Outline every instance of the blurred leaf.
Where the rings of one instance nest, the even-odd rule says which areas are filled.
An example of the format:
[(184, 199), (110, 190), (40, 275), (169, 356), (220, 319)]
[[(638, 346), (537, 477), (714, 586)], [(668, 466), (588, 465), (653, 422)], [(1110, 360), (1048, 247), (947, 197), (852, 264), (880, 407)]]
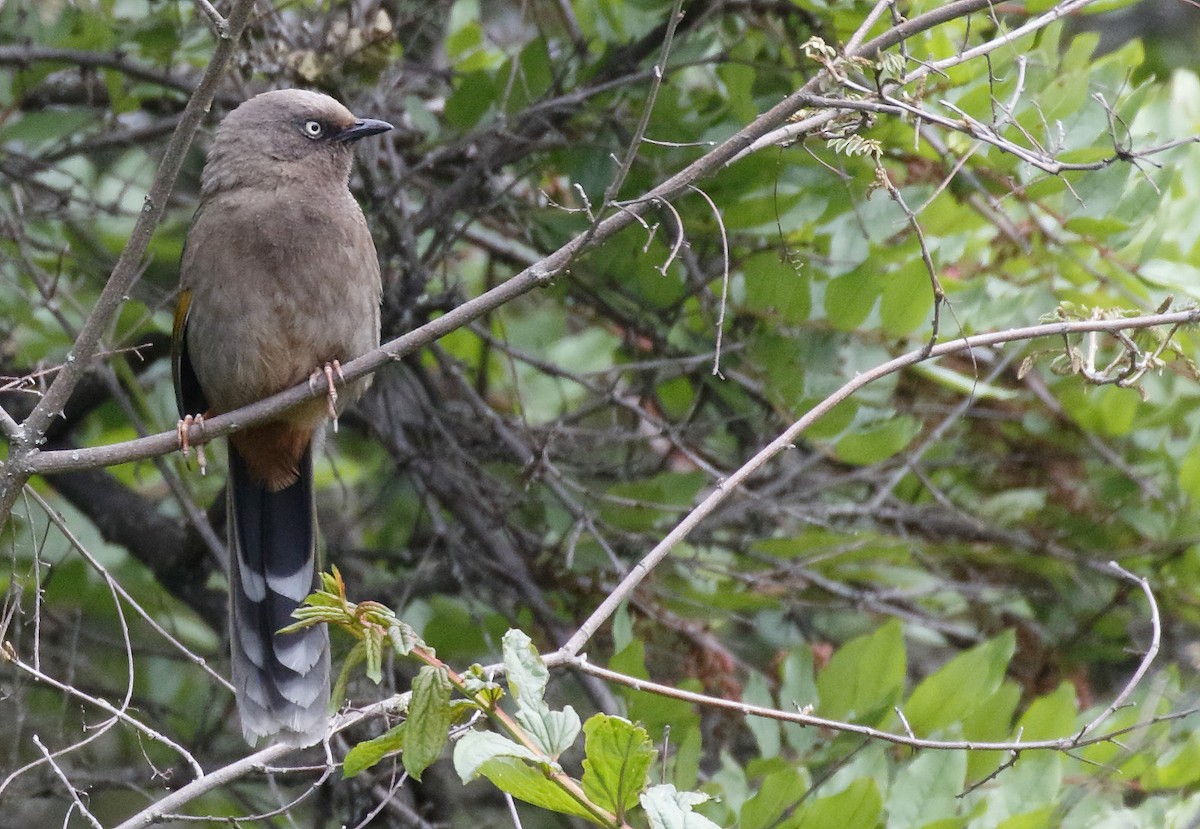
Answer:
[(903, 687), (906, 669), (906, 651), (899, 622), (891, 619), (872, 633), (849, 641), (834, 653), (828, 664), (817, 676), (817, 686), (820, 702), (819, 715), (831, 719), (852, 719), (871, 725), (898, 701)]
[(998, 637), (978, 645), (958, 655), (937, 671), (926, 678), (918, 685), (901, 709), (914, 732), (920, 736), (926, 736), (960, 721), (971, 714), (979, 704), (995, 693), (1004, 677), (1015, 648), (1015, 633), (1010, 628)]
[(964, 789), (967, 766), (967, 751), (927, 751), (919, 754), (901, 770), (890, 789), (887, 803), (888, 823), (889, 829), (918, 829), (922, 827), (963, 825), (966, 820), (959, 820), (961, 807), (965, 803), (960, 797)]
[(782, 829), (823, 829), (836, 826), (840, 829), (870, 829), (876, 826), (882, 812), (882, 801), (874, 780), (866, 777), (854, 781), (840, 793), (820, 798), (801, 807), (794, 816), (781, 824)]
[(883, 422), (845, 435), (837, 443), (835, 449), (839, 459), (847, 463), (865, 466), (885, 460), (904, 450), (920, 431), (920, 424), (910, 417), (899, 416)]
[(1069, 683), (1063, 683), (1053, 692), (1037, 699), (1030, 705), (1018, 723), (1021, 739), (1029, 741), (1054, 739), (1072, 734), (1077, 728), (1075, 720), (1077, 714), (1075, 688)]
[(785, 813), (794, 808), (805, 796), (809, 783), (796, 768), (786, 768), (765, 776), (755, 792), (743, 805), (739, 813), (738, 826), (742, 829), (768, 829), (776, 824)]
[[(769, 758), (778, 755), (781, 747), (781, 730), (779, 721), (761, 717), (748, 717), (746, 722), (757, 743), (760, 756)], [(756, 671), (750, 671), (743, 689), (742, 700), (747, 703), (767, 708), (776, 708), (776, 703), (768, 687), (766, 679), (762, 674)]]
[(880, 285), (873, 272), (873, 268), (864, 267), (830, 281), (825, 290), (825, 311), (830, 324), (836, 329), (845, 331), (852, 330), (863, 323), (870, 314), (880, 293)]

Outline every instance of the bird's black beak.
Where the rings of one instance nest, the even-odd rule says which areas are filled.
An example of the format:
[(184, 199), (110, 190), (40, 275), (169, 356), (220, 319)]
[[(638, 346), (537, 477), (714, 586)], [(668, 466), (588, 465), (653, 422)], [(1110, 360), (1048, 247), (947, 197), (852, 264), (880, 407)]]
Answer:
[(337, 135), (335, 140), (342, 143), (353, 143), (360, 139), (392, 130), (394, 126), (389, 123), (381, 120), (367, 118), (356, 120), (353, 125), (343, 130)]

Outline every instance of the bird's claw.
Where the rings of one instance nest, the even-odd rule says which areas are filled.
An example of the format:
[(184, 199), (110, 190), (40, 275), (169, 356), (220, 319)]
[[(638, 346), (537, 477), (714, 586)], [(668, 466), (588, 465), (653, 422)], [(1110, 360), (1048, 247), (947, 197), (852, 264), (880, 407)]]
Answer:
[(318, 378), (323, 376), (327, 387), (327, 395), (328, 413), (333, 425), (334, 432), (338, 432), (338, 414), (336, 405), (338, 400), (338, 394), (335, 383), (335, 375), (338, 381), (346, 382), (339, 360), (334, 360), (325, 364), (313, 372), (309, 379), (310, 390), (315, 390), (315, 385)]
[[(190, 431), (193, 425), (203, 434), (204, 428), (204, 418), (202, 414), (193, 415), (189, 414), (185, 416), (177, 422), (177, 433), (181, 452), (190, 469), (190, 458), (191, 452)], [(207, 467), (207, 461), (203, 443), (195, 445), (197, 463), (201, 476), (206, 475)]]

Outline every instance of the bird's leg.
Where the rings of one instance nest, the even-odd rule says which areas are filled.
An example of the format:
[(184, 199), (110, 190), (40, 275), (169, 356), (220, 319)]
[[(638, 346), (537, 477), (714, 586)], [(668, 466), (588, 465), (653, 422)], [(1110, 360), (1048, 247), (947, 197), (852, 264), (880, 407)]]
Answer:
[(338, 431), (338, 414), (336, 406), (338, 395), (335, 384), (335, 375), (338, 380), (345, 382), (340, 362), (335, 359), (318, 368), (310, 375), (309, 382), (310, 390), (315, 390), (317, 379), (323, 376), (328, 389), (327, 396), (329, 416), (332, 420), (334, 433)]
[[(203, 435), (204, 427), (204, 414), (198, 414), (194, 415), (188, 414), (177, 422), (177, 434), (181, 451), (190, 468), (190, 460), (191, 446), (189, 433), (194, 424)], [(206, 474), (207, 462), (203, 443), (198, 443), (196, 447), (197, 464), (202, 476)]]

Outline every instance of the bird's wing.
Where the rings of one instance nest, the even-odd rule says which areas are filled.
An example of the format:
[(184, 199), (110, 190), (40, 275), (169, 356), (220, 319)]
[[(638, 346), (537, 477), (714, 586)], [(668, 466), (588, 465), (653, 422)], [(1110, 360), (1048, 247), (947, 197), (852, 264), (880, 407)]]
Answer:
[(189, 289), (183, 289), (180, 293), (174, 317), (172, 340), (172, 372), (177, 408), (180, 417), (207, 413), (210, 407), (188, 356), (187, 345), (187, 323), (192, 293)]

